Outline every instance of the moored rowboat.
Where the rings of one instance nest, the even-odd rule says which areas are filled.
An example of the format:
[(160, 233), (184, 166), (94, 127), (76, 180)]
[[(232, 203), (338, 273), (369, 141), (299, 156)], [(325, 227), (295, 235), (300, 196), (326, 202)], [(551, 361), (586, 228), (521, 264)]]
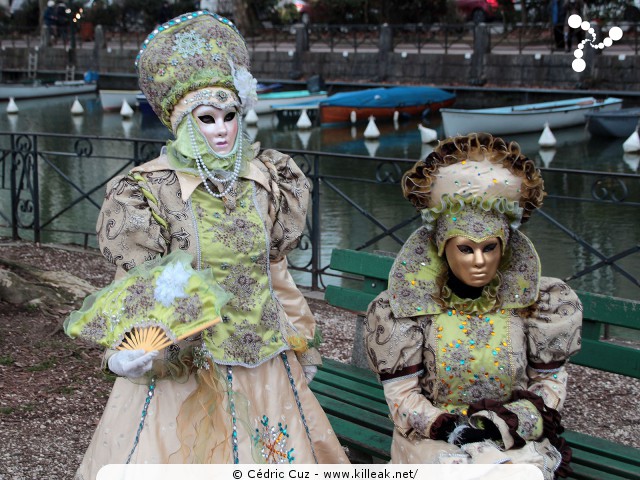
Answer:
[(581, 98), (533, 104), (469, 110), (459, 109), (441, 109), (445, 136), (475, 132), (485, 132), (497, 135), (542, 131), (547, 122), (551, 129), (561, 128), (585, 124), (586, 114), (602, 111), (620, 110), (622, 103), (621, 99), (611, 97), (603, 100), (599, 100), (592, 97)]
[(95, 83), (86, 83), (83, 81), (56, 81), (58, 82), (44, 84), (40, 83), (22, 84), (0, 84), (0, 101), (5, 101), (11, 98), (17, 99), (28, 99), (48, 97), (68, 95), (77, 95), (95, 92), (97, 88)]
[(607, 111), (587, 114), (587, 126), (589, 133), (595, 136), (603, 136), (625, 138), (629, 137), (639, 126), (640, 118), (640, 108), (626, 108), (615, 111)]
[(396, 112), (402, 116), (420, 116), (431, 111), (436, 111), (444, 107), (453, 105), (456, 95), (436, 87), (414, 86), (403, 86), (401, 87), (375, 88), (352, 92), (337, 93), (320, 102), (320, 116), (322, 124), (349, 122), (354, 111), (356, 119), (362, 121), (367, 120), (370, 116), (374, 116), (376, 120), (393, 118)]

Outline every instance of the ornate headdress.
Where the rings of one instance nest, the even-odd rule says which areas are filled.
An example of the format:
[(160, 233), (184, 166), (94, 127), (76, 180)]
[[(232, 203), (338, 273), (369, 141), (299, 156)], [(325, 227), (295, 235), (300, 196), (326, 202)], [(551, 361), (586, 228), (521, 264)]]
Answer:
[(145, 40), (135, 62), (138, 73), (140, 87), (154, 111), (163, 123), (175, 133), (183, 117), (199, 105), (207, 104), (222, 108), (234, 106), (247, 111), (256, 100), (256, 81), (249, 72), (250, 58), (243, 38), (231, 21), (214, 13), (205, 10), (181, 15), (157, 27)]
[(391, 302), (395, 312), (405, 316), (418, 315), (438, 310), (443, 287), (441, 279), (448, 269), (443, 257), (446, 241), (453, 237), (463, 236), (479, 243), (491, 237), (500, 238), (503, 252), (495, 294), (506, 307), (523, 307), (531, 304), (537, 298), (540, 269), (539, 260), (531, 242), (518, 229), (542, 203), (544, 195), (543, 181), (534, 163), (521, 153), (519, 145), (515, 142), (507, 143), (501, 139), (483, 133), (452, 137), (443, 141), (424, 161), (418, 161), (402, 178), (403, 195), (421, 212), (424, 225), (410, 237), (399, 254), (390, 278), (390, 288), (395, 295)]
[[(156, 28), (145, 40), (136, 61), (140, 87), (157, 116), (176, 135), (176, 141), (169, 143), (167, 150), (169, 161), (176, 170), (200, 176), (207, 191), (214, 197), (225, 198), (231, 193), (244, 163), (248, 161), (251, 154), (248, 137), (244, 133), (240, 115), (252, 108), (257, 99), (256, 88), (257, 82), (249, 72), (250, 60), (244, 39), (230, 20), (205, 10), (181, 15)], [(215, 153), (195, 124), (191, 112), (200, 105), (208, 105), (225, 110), (235, 108), (238, 112), (238, 131), (232, 151), (224, 155)], [(214, 192), (207, 183), (207, 179), (219, 187), (219, 193)]]

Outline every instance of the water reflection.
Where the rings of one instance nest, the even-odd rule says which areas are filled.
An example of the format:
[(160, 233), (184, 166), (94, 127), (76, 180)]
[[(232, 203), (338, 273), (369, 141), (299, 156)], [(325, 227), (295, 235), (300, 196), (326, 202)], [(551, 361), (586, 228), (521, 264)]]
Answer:
[[(315, 127), (303, 131), (296, 129), (294, 123), (279, 123), (275, 116), (261, 116), (257, 124), (247, 129), (250, 137), (266, 148), (271, 148), (334, 152), (369, 157), (358, 161), (322, 160), (321, 173), (332, 177), (331, 182), (343, 195), (322, 186), (321, 205), (322, 243), (322, 266), (327, 265), (333, 247), (395, 251), (418, 224), (418, 219), (386, 236), (382, 232), (417, 214), (403, 197), (396, 182), (413, 161), (426, 158), (434, 146), (422, 143), (416, 120), (378, 123), (381, 137), (373, 142), (363, 138), (366, 122), (340, 127)], [(512, 136), (505, 139), (517, 141), (523, 151), (541, 167), (550, 168), (544, 175), (548, 195), (542, 214), (537, 214), (522, 228), (536, 245), (544, 268), (543, 274), (565, 278), (612, 255), (640, 244), (640, 229), (637, 222), (640, 189), (636, 180), (626, 192), (621, 183), (602, 177), (578, 176), (552, 171), (556, 169), (595, 170), (605, 172), (636, 173), (640, 164), (640, 154), (623, 154), (622, 139), (591, 138), (583, 127), (554, 130), (557, 144), (554, 150), (541, 149), (538, 144), (541, 132)], [(104, 191), (104, 180), (124, 168), (122, 162), (109, 159), (110, 155), (133, 155), (124, 144), (102, 144), (94, 141), (92, 155), (81, 159), (51, 155), (61, 173), (73, 179), (77, 188), (69, 186), (51, 166), (42, 166), (39, 171), (43, 217), (47, 219), (60, 215), (48, 228), (93, 231)], [(103, 113), (96, 95), (79, 97), (86, 113), (76, 117), (69, 112), (74, 98), (20, 101), (18, 115), (0, 114), (0, 131), (66, 133), (122, 138), (143, 138), (165, 140), (171, 137), (169, 130), (156, 119), (135, 113), (131, 120), (123, 120), (119, 113)], [(570, 282), (574, 288), (638, 299), (638, 289), (610, 265)], [(617, 262), (621, 268), (640, 278), (640, 254), (636, 253)], [(63, 145), (63, 140), (48, 138), (38, 148), (50, 151), (74, 151), (74, 145)], [(435, 114), (425, 123), (442, 138), (441, 118)], [(79, 191), (88, 192), (92, 202), (80, 201), (67, 212), (59, 212), (80, 195)], [(381, 163), (371, 160), (371, 156), (407, 159), (407, 163)], [(307, 264), (309, 252), (292, 253), (292, 261), (298, 264)], [(387, 183), (364, 185), (349, 178), (376, 178)], [(81, 241), (70, 235), (49, 236), (45, 241)], [(309, 278), (296, 274), (296, 280), (305, 286), (310, 283)], [(144, 149), (141, 154), (151, 158), (156, 152)], [(597, 203), (594, 198), (605, 199), (610, 203)], [(355, 209), (344, 197), (360, 206)], [(563, 231), (554, 221), (568, 229)]]

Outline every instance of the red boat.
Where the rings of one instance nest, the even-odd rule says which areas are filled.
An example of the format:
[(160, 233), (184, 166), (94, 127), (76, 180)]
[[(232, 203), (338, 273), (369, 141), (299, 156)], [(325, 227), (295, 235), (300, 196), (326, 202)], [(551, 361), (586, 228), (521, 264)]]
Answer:
[(327, 98), (319, 103), (321, 124), (338, 123), (353, 121), (352, 116), (354, 111), (357, 122), (367, 120), (370, 116), (374, 116), (376, 120), (393, 118), (396, 112), (403, 117), (419, 117), (442, 108), (451, 106), (455, 101), (455, 94), (446, 91), (435, 87), (413, 86), (403, 86), (399, 87), (377, 88), (359, 91), (338, 93)]

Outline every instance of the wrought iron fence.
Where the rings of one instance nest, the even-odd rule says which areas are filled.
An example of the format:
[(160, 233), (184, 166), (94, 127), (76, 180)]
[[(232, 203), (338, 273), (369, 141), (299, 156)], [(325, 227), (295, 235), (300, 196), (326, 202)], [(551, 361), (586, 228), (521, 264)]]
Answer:
[[(94, 226), (107, 182), (113, 177), (126, 172), (134, 166), (157, 156), (164, 142), (153, 140), (46, 134), (0, 132), (0, 235), (43, 241), (95, 244)], [(401, 176), (414, 161), (408, 160), (295, 150), (286, 151), (295, 159), (312, 183), (312, 198), (305, 230), (298, 249), (289, 256), (291, 267), (305, 275), (311, 288), (321, 290), (338, 275), (329, 268), (330, 251), (335, 247), (358, 249), (397, 251), (409, 235), (419, 224), (419, 216), (398, 193)], [(609, 172), (575, 170), (563, 168), (543, 168), (548, 192), (546, 202), (568, 204), (569, 217), (558, 218), (553, 209), (544, 209), (538, 214), (553, 227), (554, 235), (568, 239), (586, 252), (583, 263), (575, 266), (567, 280), (581, 278), (608, 267), (636, 289), (640, 287), (637, 269), (627, 267), (626, 260), (640, 256), (640, 244), (628, 245), (613, 253), (605, 247), (610, 238), (593, 240), (583, 234), (595, 220), (588, 213), (591, 205), (624, 209), (625, 218), (635, 219), (640, 209), (640, 175)], [(383, 195), (392, 204), (380, 205)], [(583, 211), (578, 219), (573, 212)], [(637, 228), (637, 221), (628, 227)]]
[[(251, 51), (295, 51), (303, 45), (311, 51), (329, 51), (370, 52), (379, 50), (382, 29), (380, 25), (368, 25), (297, 24), (261, 26), (250, 32), (245, 32), (245, 38)], [(440, 23), (418, 24), (385, 25), (391, 32), (391, 49), (396, 52), (414, 52), (421, 53), (430, 51), (449, 53), (452, 49), (474, 51), (474, 33), (478, 25), (471, 23), (460, 23), (450, 24)], [(489, 50), (493, 53), (534, 50), (538, 52), (552, 52), (556, 50), (550, 25), (546, 22), (526, 23), (495, 23), (481, 24), (488, 29), (490, 37)], [(6, 30), (0, 30), (0, 47), (25, 47), (30, 49), (42, 46), (44, 37), (33, 29), (9, 26)], [(104, 47), (121, 50), (126, 49), (137, 50), (147, 34), (139, 31), (125, 31), (114, 27), (104, 29)], [(640, 22), (616, 22), (615, 26), (620, 26), (624, 33), (622, 38), (614, 43), (614, 48), (606, 50), (621, 55), (637, 55), (640, 51)], [(82, 34), (80, 29), (72, 29), (64, 43), (61, 38), (54, 46), (66, 48), (91, 49), (95, 47), (93, 35)], [(596, 40), (600, 43), (607, 35), (609, 30), (614, 24), (597, 25)], [(296, 39), (302, 29), (306, 40), (302, 44)]]

